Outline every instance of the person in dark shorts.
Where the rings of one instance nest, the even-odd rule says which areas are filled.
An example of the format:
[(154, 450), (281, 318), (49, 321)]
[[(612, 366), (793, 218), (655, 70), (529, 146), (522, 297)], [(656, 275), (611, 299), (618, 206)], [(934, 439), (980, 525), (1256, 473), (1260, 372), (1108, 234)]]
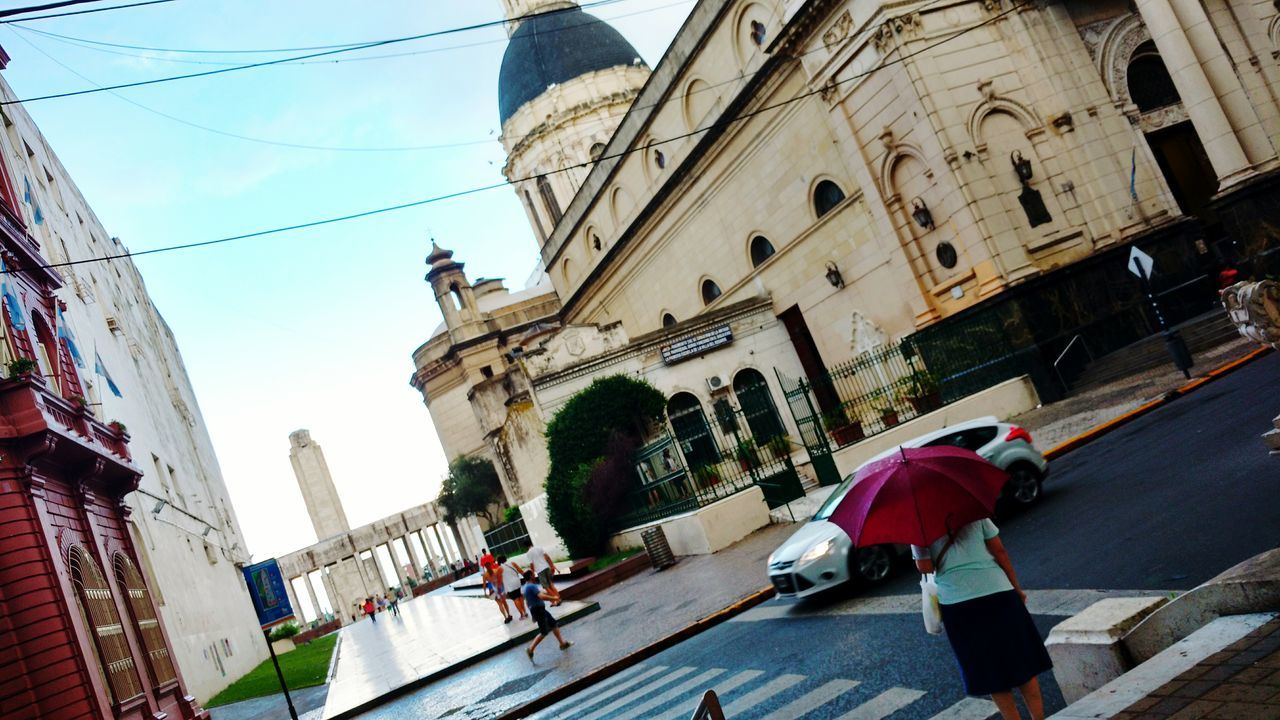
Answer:
[(507, 592), (508, 599), (512, 601), (519, 613), (519, 619), (527, 618), (527, 612), (521, 592), (521, 580), (524, 569), (513, 561), (508, 560), (507, 556), (501, 554), (497, 559), (502, 575), (502, 585)]
[(550, 613), (546, 606), (545, 600), (559, 601), (559, 594), (545, 591), (538, 582), (537, 577), (531, 569), (526, 569), (523, 574), (523, 584), (521, 591), (534, 621), (538, 625), (539, 633), (525, 652), (531, 660), (537, 647), (548, 634), (554, 634), (562, 651), (568, 648), (573, 644), (564, 639), (561, 633), (556, 620)]

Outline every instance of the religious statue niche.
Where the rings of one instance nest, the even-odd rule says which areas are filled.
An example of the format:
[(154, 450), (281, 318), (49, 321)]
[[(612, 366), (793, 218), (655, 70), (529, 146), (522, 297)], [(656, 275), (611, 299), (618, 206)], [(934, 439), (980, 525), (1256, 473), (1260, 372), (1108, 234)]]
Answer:
[(1012, 165), (1019, 178), (1022, 188), (1018, 199), (1028, 219), (1030, 226), (1034, 228), (1040, 225), (1052, 222), (1052, 217), (1046, 205), (1040, 192), (1030, 186), (1030, 181), (1033, 175), (1033, 170), (1031, 162), (1023, 157), (1020, 151), (1014, 150), (1010, 157)]

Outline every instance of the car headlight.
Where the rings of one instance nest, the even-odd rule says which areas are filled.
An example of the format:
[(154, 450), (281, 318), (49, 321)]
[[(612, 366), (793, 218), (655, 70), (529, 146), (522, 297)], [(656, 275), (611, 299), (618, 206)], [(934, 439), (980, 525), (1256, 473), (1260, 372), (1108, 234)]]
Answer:
[(808, 550), (801, 556), (800, 561), (802, 563), (812, 562), (822, 557), (830, 552), (833, 546), (832, 539), (827, 539), (815, 545)]

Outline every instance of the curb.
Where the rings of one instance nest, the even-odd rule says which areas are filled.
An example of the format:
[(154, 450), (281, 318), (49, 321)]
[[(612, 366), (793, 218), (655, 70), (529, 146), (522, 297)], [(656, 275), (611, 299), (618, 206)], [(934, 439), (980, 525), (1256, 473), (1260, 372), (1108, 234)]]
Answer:
[(1252, 362), (1273, 352), (1272, 348), (1263, 346), (1242, 357), (1211, 370), (1203, 376), (1167, 392), (1162, 396), (1065, 441), (1043, 453), (1045, 459), (1052, 460), (1093, 441), (1163, 406)]
[(563, 685), (537, 698), (500, 714), (493, 720), (516, 720), (548, 708), (555, 704), (629, 668), (698, 634), (730, 619), (774, 597), (777, 591), (771, 586), (756, 591), (729, 606), (704, 617), (678, 630)]
[[(327, 720), (340, 720), (353, 717), (405, 694), (415, 691), (442, 678), (460, 671), (514, 647), (519, 646), (532, 639), (538, 632), (535, 627), (494, 646), (485, 649), (449, 666), (428, 674), (388, 692), (330, 716), (325, 716)], [(600, 610), (599, 602), (591, 602), (579, 610), (557, 619), (560, 624), (566, 625)]]

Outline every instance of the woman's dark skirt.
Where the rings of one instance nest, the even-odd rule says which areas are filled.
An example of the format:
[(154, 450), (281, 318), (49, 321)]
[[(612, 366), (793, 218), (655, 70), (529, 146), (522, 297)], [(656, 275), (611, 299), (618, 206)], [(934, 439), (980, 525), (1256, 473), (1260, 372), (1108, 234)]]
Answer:
[(1010, 590), (954, 604), (944, 604), (940, 606), (946, 634), (960, 667), (966, 693), (971, 696), (984, 696), (1013, 689), (1052, 668), (1052, 662), (1028, 611), (1016, 591)]

